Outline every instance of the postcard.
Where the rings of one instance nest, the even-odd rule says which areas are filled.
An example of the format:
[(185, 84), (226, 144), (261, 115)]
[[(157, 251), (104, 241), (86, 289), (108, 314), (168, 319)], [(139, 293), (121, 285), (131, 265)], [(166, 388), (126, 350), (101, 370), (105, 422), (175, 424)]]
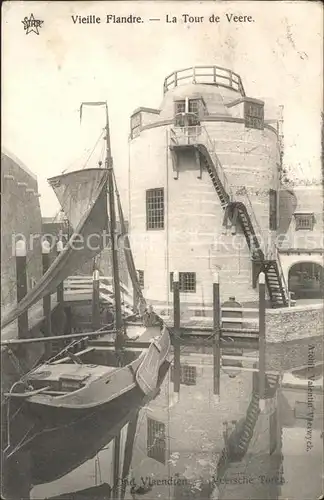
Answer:
[(2, 42), (1, 261), (1, 345), (2, 497), (6, 500), (30, 499), (207, 500), (317, 500), (323, 493), (323, 341), (324, 258), (323, 203), (323, 7), (320, 2), (260, 1), (144, 1), (7, 1), (2, 4)]

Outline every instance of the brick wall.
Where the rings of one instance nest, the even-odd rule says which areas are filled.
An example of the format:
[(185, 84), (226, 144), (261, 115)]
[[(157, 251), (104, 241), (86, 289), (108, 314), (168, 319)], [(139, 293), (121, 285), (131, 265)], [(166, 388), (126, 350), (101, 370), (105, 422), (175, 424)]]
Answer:
[[(13, 239), (20, 233), (25, 236), (27, 243), (27, 262), (28, 286), (31, 286), (32, 279), (38, 281), (41, 276), (41, 255), (40, 238), (36, 237), (33, 241), (33, 247), (32, 249), (29, 240), (30, 235), (40, 235), (42, 231), (41, 222), (41, 214), (39, 202), (37, 195), (38, 190), (36, 177), (31, 174), (25, 167), (16, 160), (12, 159), (9, 155), (2, 153), (1, 158), (1, 182), (3, 195), (1, 201), (1, 216), (2, 220), (1, 241), (1, 298), (2, 314), (4, 314), (4, 309), (16, 301), (16, 275), (15, 258), (13, 246)], [(24, 183), (24, 185), (18, 185), (18, 183)]]

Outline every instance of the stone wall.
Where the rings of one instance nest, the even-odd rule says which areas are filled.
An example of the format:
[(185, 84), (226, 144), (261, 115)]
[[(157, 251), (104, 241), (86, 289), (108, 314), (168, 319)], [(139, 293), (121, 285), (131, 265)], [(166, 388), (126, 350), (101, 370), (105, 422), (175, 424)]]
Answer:
[(282, 342), (319, 336), (323, 336), (324, 314), (323, 304), (319, 302), (319, 304), (296, 306), (292, 308), (282, 309), (271, 309), (266, 311), (266, 320), (267, 342)]
[(314, 345), (315, 349), (315, 362), (321, 362), (323, 351), (323, 339), (324, 313), (323, 304), (315, 304), (313, 305), (297, 306), (292, 308), (272, 310), (266, 310), (266, 362), (268, 370), (288, 370), (302, 366), (307, 365), (309, 346)]

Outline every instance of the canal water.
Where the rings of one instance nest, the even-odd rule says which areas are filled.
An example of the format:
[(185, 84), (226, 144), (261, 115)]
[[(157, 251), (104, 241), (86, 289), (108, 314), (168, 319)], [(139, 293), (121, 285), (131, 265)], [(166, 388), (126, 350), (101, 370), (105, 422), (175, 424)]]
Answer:
[[(188, 353), (181, 356), (181, 384), (179, 397), (173, 392), (173, 372), (171, 368), (158, 396), (140, 411), (134, 442), (130, 472), (127, 479), (119, 481), (120, 491), (125, 486), (125, 499), (208, 499), (279, 499), (306, 500), (319, 498), (322, 492), (323, 478), (322, 468), (323, 460), (323, 365), (318, 363), (315, 370), (285, 371), (277, 388), (275, 375), (268, 381), (269, 397), (263, 402), (258, 399), (257, 378), (246, 366), (253, 366), (254, 352), (244, 353), (247, 357), (251, 356), (252, 363), (237, 363), (222, 368), (219, 397), (213, 394), (213, 367), (211, 353)], [(87, 498), (74, 493), (105, 483), (113, 485), (113, 444), (110, 443), (77, 469), (50, 483), (34, 486), (31, 491), (31, 499), (45, 499), (64, 495), (64, 499)], [(127, 425), (121, 433), (121, 465), (125, 454)], [(99, 494), (93, 493), (92, 498), (109, 498)], [(86, 430), (91, 439), (91, 427)]]

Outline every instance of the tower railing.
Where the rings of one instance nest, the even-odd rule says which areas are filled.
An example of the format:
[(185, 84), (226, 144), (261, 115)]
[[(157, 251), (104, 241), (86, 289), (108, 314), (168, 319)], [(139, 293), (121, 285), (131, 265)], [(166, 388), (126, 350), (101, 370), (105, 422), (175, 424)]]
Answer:
[(164, 81), (164, 93), (171, 89), (175, 88), (180, 85), (191, 84), (189, 83), (198, 84), (206, 84), (219, 86), (233, 90), (240, 93), (245, 98), (245, 93), (241, 78), (238, 74), (228, 69), (218, 66), (212, 65), (214, 66), (195, 66), (175, 71), (166, 77)]

